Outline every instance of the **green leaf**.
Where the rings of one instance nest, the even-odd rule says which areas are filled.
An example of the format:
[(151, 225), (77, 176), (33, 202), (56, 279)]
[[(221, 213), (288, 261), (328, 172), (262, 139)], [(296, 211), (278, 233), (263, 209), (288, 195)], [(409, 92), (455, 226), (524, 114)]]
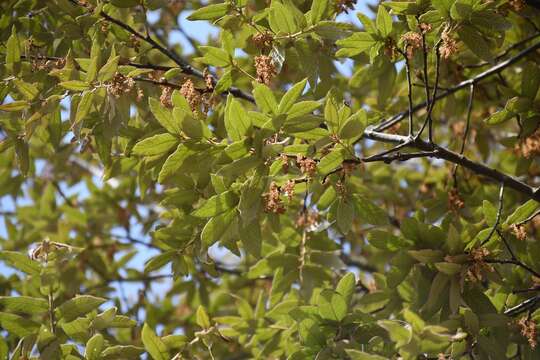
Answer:
[(212, 4), (198, 9), (186, 18), (191, 21), (204, 20), (215, 20), (220, 18), (224, 16), (228, 13), (230, 7), (229, 3), (225, 3), (217, 4)]
[(537, 211), (540, 207), (540, 203), (534, 200), (530, 200), (518, 207), (505, 221), (505, 225), (509, 226), (509, 225), (518, 223), (523, 221)]
[(357, 350), (351, 349), (347, 349), (345, 350), (347, 354), (351, 359), (352, 360), (385, 360), (388, 358), (380, 356), (379, 355), (371, 354)]
[(181, 135), (181, 124), (173, 116), (171, 111), (163, 106), (158, 100), (151, 97), (149, 97), (149, 106), (150, 110), (154, 116), (161, 126), (167, 130), (171, 134)]
[(534, 100), (540, 86), (540, 69), (538, 65), (530, 62), (525, 65), (522, 71), (521, 88), (521, 93), (523, 96)]
[(310, 114), (321, 106), (321, 104), (317, 101), (302, 101), (292, 105), (292, 107), (287, 112), (287, 119), (290, 119), (298, 117), (305, 115)]
[(22, 338), (29, 335), (35, 334), (39, 331), (40, 325), (33, 321), (14, 314), (0, 312), (0, 327), (7, 331), (7, 332), (16, 336)]
[(277, 114), (278, 105), (276, 100), (271, 90), (265, 85), (256, 83), (254, 87), (253, 95), (255, 99), (257, 105), (263, 112), (273, 114)]
[(238, 203), (238, 198), (233, 191), (227, 191), (220, 194), (215, 195), (210, 198), (204, 202), (202, 206), (195, 210), (191, 215), (196, 217), (205, 218), (212, 217), (232, 208)]
[(140, 0), (111, 0), (111, 3), (115, 6), (121, 8), (128, 8), (136, 6), (140, 4)]
[(146, 350), (154, 360), (168, 360), (171, 358), (165, 345), (162, 341), (149, 326), (145, 323), (143, 326), (141, 337), (143, 343)]
[(388, 224), (388, 216), (387, 212), (375, 204), (370, 200), (366, 198), (361, 195), (355, 194), (353, 197), (358, 221), (369, 224), (382, 226)]
[(203, 229), (201, 234), (201, 238), (202, 242), (205, 247), (209, 247), (216, 242), (222, 240), (227, 240), (227, 237), (230, 236), (235, 235), (234, 232), (236, 226), (237, 218), (237, 213), (235, 209), (231, 209), (210, 219), (206, 224)]
[(246, 112), (238, 100), (234, 99), (234, 97), (229, 94), (226, 105), (225, 112), (224, 120), (227, 133), (232, 140), (235, 141), (241, 140), (247, 133), (251, 126), (251, 122)]
[(408, 251), (409, 255), (418, 261), (422, 263), (428, 264), (431, 263), (440, 262), (442, 261), (444, 257), (444, 253), (440, 250), (427, 249), (424, 249), (420, 250), (410, 250)]
[(386, 37), (389, 36), (392, 31), (392, 18), (384, 6), (379, 6), (377, 15), (376, 20), (376, 25), (382, 37)]
[(340, 123), (340, 117), (339, 115), (337, 101), (333, 93), (328, 93), (326, 101), (324, 111), (324, 118), (328, 125), (329, 130), (334, 133), (337, 133)]
[(179, 141), (178, 138), (168, 133), (151, 136), (153, 137), (146, 138), (140, 141), (134, 146), (132, 150), (134, 155), (150, 156), (157, 155), (161, 155), (166, 153), (172, 149), (173, 147), (177, 146)]
[(380, 320), (376, 323), (388, 332), (391, 340), (396, 343), (396, 347), (400, 348), (401, 347), (408, 344), (412, 339), (412, 331), (409, 325), (402, 325), (404, 323), (393, 320)]
[(329, 5), (329, 1), (327, 0), (313, 0), (311, 6), (311, 22), (312, 24), (316, 24), (320, 22), (324, 17), (327, 11), (327, 9)]
[(323, 157), (317, 166), (318, 172), (322, 175), (326, 175), (340, 166), (345, 158), (343, 149), (334, 149), (324, 157)]
[(101, 359), (101, 356), (100, 356), (104, 346), (104, 340), (103, 335), (99, 334), (95, 334), (92, 338), (90, 338), (86, 344), (85, 353), (85, 359), (90, 360), (97, 360)]
[(441, 15), (445, 18), (450, 18), (450, 13), (454, 0), (432, 0), (432, 4), (434, 8), (438, 10)]
[(364, 32), (357, 32), (346, 38), (338, 41), (336, 43), (340, 48), (336, 53), (336, 57), (350, 57), (355, 56), (370, 49), (377, 42), (370, 33)]
[(214, 93), (216, 94), (220, 94), (225, 92), (230, 88), (232, 87), (233, 83), (232, 70), (230, 69), (226, 71), (225, 71), (214, 86)]
[(76, 297), (69, 300), (65, 302), (57, 308), (56, 307), (55, 311), (57, 318), (62, 319), (66, 322), (69, 322), (74, 320), (78, 317), (85, 315), (93, 310), (97, 308), (102, 304), (108, 300), (106, 299), (89, 295), (77, 295)]
[(0, 306), (2, 306), (4, 310), (12, 312), (18, 312), (28, 314), (41, 314), (48, 311), (48, 302), (44, 299), (25, 296), (2, 296), (0, 299)]
[(462, 269), (462, 265), (461, 264), (446, 262), (439, 262), (434, 264), (435, 266), (440, 272), (451, 276), (460, 273)]
[[(392, 9), (393, 13), (403, 15), (415, 15), (420, 14), (423, 10), (422, 2), (421, 1), (419, 5), (416, 1), (385, 1), (383, 5)], [(425, 1), (423, 4), (427, 4)]]
[(283, 114), (288, 112), (300, 96), (302, 93), (307, 83), (307, 78), (292, 86), (282, 98), (279, 104), (278, 109), (278, 114)]
[(75, 118), (75, 123), (77, 124), (78, 123), (86, 117), (90, 112), (93, 103), (94, 93), (93, 91), (84, 91), (79, 102)]
[(515, 116), (515, 114), (505, 109), (499, 110), (501, 111), (496, 112), (490, 116), (484, 121), (488, 125), (496, 125), (501, 124), (509, 120)]
[(130, 345), (116, 345), (109, 347), (104, 350), (101, 355), (103, 360), (115, 360), (119, 359), (134, 360), (140, 359), (140, 355), (144, 352), (143, 348)]
[(191, 150), (184, 145), (180, 143), (177, 148), (165, 161), (162, 167), (158, 177), (158, 182), (162, 184), (179, 170), (182, 166), (187, 158), (195, 153), (195, 151)]
[(90, 88), (90, 85), (86, 82), (78, 80), (67, 80), (69, 81), (60, 82), (58, 85), (65, 88), (66, 89), (76, 91), (82, 91), (86, 90)]
[(321, 325), (309, 317), (301, 321), (298, 326), (298, 331), (302, 343), (308, 346), (316, 348), (326, 345), (326, 338), (324, 333), (322, 332)]
[(0, 260), (4, 261), (7, 265), (17, 269), (27, 274), (32, 275), (39, 275), (41, 268), (40, 264), (38, 262), (31, 259), (26, 255), (22, 254), (18, 252), (10, 251), (0, 251)]
[(339, 134), (340, 139), (346, 140), (349, 139), (353, 139), (362, 136), (365, 128), (367, 124), (367, 116), (364, 110), (361, 110), (349, 117), (341, 127)]
[(351, 303), (352, 297), (354, 294), (356, 286), (356, 279), (354, 273), (349, 272), (341, 278), (336, 287), (336, 292), (340, 293), (344, 299), (348, 307)]
[(23, 110), (29, 107), (30, 105), (27, 101), (21, 100), (17, 100), (19, 101), (14, 101), (0, 105), (0, 111), (12, 112), (19, 111)]
[(116, 56), (110, 59), (109, 59), (107, 63), (99, 70), (97, 77), (98, 80), (104, 82), (109, 80), (112, 79), (116, 72), (118, 67), (118, 63), (120, 58), (120, 56)]
[(33, 100), (39, 93), (39, 91), (37, 87), (30, 83), (16, 79), (13, 82), (18, 91), (28, 100)]
[(319, 314), (322, 318), (326, 320), (337, 321), (341, 321), (347, 314), (348, 306), (344, 296), (339, 293), (329, 289), (325, 289), (319, 294), (318, 301), (318, 310)]
[(205, 308), (201, 305), (200, 304), (196, 312), (196, 321), (198, 325), (204, 329), (207, 329), (211, 326), (209, 317), (205, 309)]
[(228, 53), (224, 49), (208, 46), (199, 46), (198, 49), (202, 52), (203, 56), (203, 61), (207, 64), (214, 66), (220, 67), (224, 67), (230, 65), (231, 65), (231, 60)]
[(337, 222), (339, 230), (344, 234), (348, 233), (352, 225), (352, 222), (354, 218), (354, 205), (348, 199), (341, 198), (338, 203), (337, 214)]
[(298, 26), (292, 13), (286, 6), (275, 0), (273, 0), (270, 7), (270, 12), (268, 20), (271, 28), (275, 33), (286, 33), (290, 34), (294, 33), (298, 30)]
[(489, 62), (493, 61), (493, 56), (491, 52), (491, 45), (485, 40), (483, 36), (479, 33), (471, 26), (463, 25), (458, 30), (458, 34), (460, 38), (471, 51), (481, 59)]
[(428, 311), (434, 311), (438, 310), (438, 306), (440, 306), (440, 300), (443, 296), (444, 292), (449, 286), (450, 277), (442, 272), (438, 272), (435, 276), (432, 283), (424, 308)]
[(21, 138), (17, 138), (15, 142), (15, 149), (17, 161), (18, 168), (22, 175), (26, 177), (28, 173), (30, 167), (29, 144)]
[(178, 255), (178, 251), (174, 250), (170, 250), (162, 253), (157, 256), (153, 257), (146, 263), (144, 268), (144, 272), (147, 273), (157, 270), (158, 270), (164, 266), (168, 263), (174, 260)]
[(8, 39), (6, 43), (6, 65), (8, 65), (9, 70), (13, 70), (13, 64), (20, 62), (21, 52), (21, 46), (16, 30), (16, 28), (13, 24), (11, 34)]

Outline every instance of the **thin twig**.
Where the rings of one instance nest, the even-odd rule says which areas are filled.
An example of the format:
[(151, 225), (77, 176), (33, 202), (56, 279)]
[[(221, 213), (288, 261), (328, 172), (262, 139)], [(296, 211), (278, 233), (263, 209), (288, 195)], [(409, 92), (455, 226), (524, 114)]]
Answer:
[(511, 316), (515, 316), (528, 311), (534, 310), (540, 302), (540, 295), (537, 295), (537, 296), (530, 298), (515, 306), (511, 308), (506, 310), (503, 315)]
[(481, 244), (482, 246), (490, 240), (492, 236), (495, 232), (500, 222), (503, 207), (504, 193), (505, 184), (502, 182), (500, 187), (498, 203), (498, 208), (497, 210), (495, 222), (488, 235), (482, 242)]
[[(432, 122), (433, 124), (432, 115), (433, 110), (435, 104), (437, 100), (437, 91), (439, 90), (440, 66), (440, 54), (439, 50), (442, 40), (439, 40), (434, 46), (436, 60), (435, 69), (435, 82), (433, 88), (433, 92), (431, 98), (427, 95), (427, 105), (428, 109), (425, 120), (419, 132), (418, 137), (422, 134), (425, 128), (426, 124), (428, 125), (428, 142), (433, 144), (433, 129)], [(426, 80), (426, 94), (430, 94), (429, 93), (429, 84)], [(425, 70), (427, 73), (427, 64)], [(427, 63), (427, 57), (425, 61)]]
[(485, 259), (486, 264), (487, 263), (496, 264), (510, 264), (518, 266), (524, 269), (530, 273), (531, 274), (538, 278), (540, 278), (540, 273), (536, 271), (527, 265), (520, 261), (515, 259)]
[[(460, 150), (459, 155), (463, 155), (469, 131), (473, 105), (475, 88), (475, 84), (471, 84), (470, 89), (467, 108), (467, 113), (465, 130), (464, 131)], [(452, 175), (454, 183), (454, 187), (457, 187), (457, 170), (459, 165), (455, 163), (453, 170)]]

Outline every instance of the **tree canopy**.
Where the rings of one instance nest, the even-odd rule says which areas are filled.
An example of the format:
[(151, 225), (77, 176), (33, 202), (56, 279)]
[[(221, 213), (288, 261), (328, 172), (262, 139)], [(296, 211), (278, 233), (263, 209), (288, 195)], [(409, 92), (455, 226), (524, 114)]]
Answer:
[[(540, 12), (537, 0), (421, 0), (355, 4), (355, 0), (230, 0), (225, 2), (169, 0), (5, 0), (0, 3), (0, 211), (4, 223), (0, 241), (0, 359), (353, 359), (539, 359), (537, 324), (540, 319), (540, 161)], [(207, 40), (193, 35), (194, 29), (210, 30)]]

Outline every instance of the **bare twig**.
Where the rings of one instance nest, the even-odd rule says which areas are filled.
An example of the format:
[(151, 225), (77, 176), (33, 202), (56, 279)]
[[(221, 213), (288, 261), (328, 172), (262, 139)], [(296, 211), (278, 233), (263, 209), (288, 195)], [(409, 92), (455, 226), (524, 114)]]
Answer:
[(481, 245), (483, 245), (489, 241), (497, 229), (498, 226), (500, 222), (503, 207), (504, 193), (505, 184), (502, 182), (500, 187), (498, 203), (498, 208), (497, 210), (495, 222), (489, 233), (486, 238), (482, 241)]
[[(474, 97), (475, 85), (471, 83), (470, 88), (467, 109), (467, 113), (465, 130), (464, 131), (460, 150), (459, 155), (463, 155), (469, 131), (473, 105)], [(457, 185), (457, 174), (458, 164), (455, 164), (452, 174), (455, 188)]]
[(503, 315), (511, 316), (515, 316), (521, 314), (521, 313), (533, 310), (540, 304), (540, 295), (537, 295), (537, 296), (530, 298), (515, 306), (511, 308), (506, 310)]
[[(439, 50), (441, 43), (440, 39), (435, 45), (434, 49), (435, 53), (436, 62), (435, 67), (435, 82), (433, 87), (431, 99), (430, 100), (429, 93), (429, 83), (427, 80), (427, 75), (425, 75), (426, 79), (426, 89), (427, 105), (428, 109), (425, 120), (419, 132), (418, 136), (421, 136), (425, 128), (426, 124), (428, 125), (428, 142), (431, 143), (433, 142), (433, 125), (432, 114), (437, 98), (437, 92), (439, 89), (440, 65), (440, 54)], [(427, 63), (427, 55), (425, 55), (424, 63)], [(427, 65), (425, 65), (424, 71), (427, 73)]]

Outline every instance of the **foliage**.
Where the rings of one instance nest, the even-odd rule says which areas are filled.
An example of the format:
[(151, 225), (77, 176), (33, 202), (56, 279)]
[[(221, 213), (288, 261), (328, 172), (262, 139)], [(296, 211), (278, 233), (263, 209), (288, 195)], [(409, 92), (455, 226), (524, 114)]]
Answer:
[[(437, 0), (389, 1), (357, 8), (351, 0), (232, 0), (220, 3), (155, 0), (2, 0), (0, 24), (0, 193), (5, 231), (0, 250), (0, 359), (362, 359), (539, 359), (537, 323), (540, 319), (540, 243), (538, 239), (540, 200), (538, 185), (540, 142), (540, 10), (522, 0)], [(190, 37), (182, 26), (215, 25), (220, 34), (203, 43)], [(177, 44), (180, 35), (192, 49)], [(187, 24), (178, 20), (189, 14)]]

